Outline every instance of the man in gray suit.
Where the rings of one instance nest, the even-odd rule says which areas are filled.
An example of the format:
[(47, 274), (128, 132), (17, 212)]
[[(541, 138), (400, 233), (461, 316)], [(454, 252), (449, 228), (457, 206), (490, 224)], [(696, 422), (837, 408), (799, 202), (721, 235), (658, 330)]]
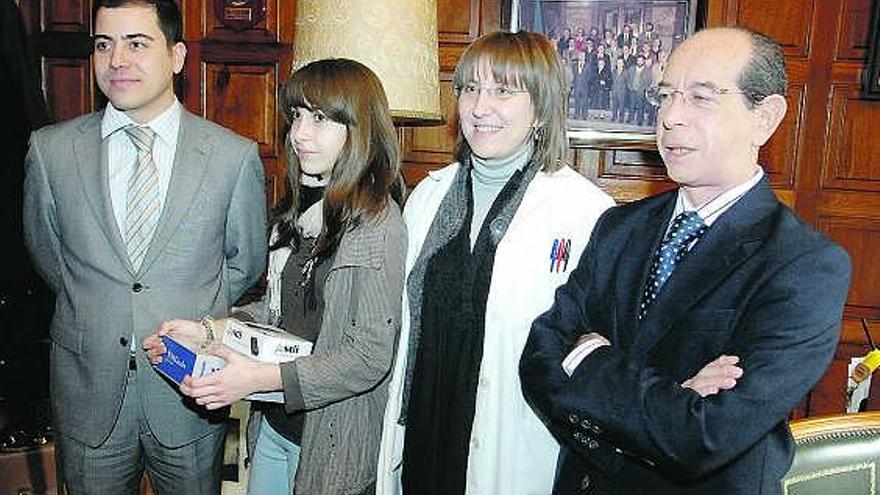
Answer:
[(180, 11), (172, 0), (99, 0), (95, 2), (93, 60), (96, 82), (109, 101), (106, 109), (34, 132), (26, 162), (24, 221), (27, 246), (38, 269), (57, 297), (51, 329), (51, 394), (64, 480), (71, 494), (106, 493), (135, 493), (145, 468), (156, 493), (219, 493), (219, 472), (225, 428), (223, 416), (208, 416), (161, 378), (134, 346), (166, 319), (223, 314), (262, 275), (266, 250), (266, 218), (263, 169), (254, 143), (186, 111), (173, 94), (173, 76), (182, 70), (185, 58)]
[(628, 122), (640, 126), (644, 124), (647, 116), (648, 104), (645, 95), (646, 90), (651, 86), (651, 71), (646, 65), (644, 56), (640, 53), (636, 58), (636, 65), (628, 69), (627, 78), (629, 109)]

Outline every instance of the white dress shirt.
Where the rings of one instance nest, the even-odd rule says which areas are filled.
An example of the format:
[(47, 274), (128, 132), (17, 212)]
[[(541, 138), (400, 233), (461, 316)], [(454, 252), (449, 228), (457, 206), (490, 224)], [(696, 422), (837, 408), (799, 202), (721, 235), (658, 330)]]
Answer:
[[(119, 231), (124, 236), (126, 229), (126, 203), (129, 177), (134, 173), (137, 157), (137, 149), (124, 130), (127, 126), (139, 125), (125, 114), (108, 103), (101, 124), (101, 138), (107, 141), (109, 172), (109, 188), (112, 207)], [(156, 139), (153, 146), (153, 158), (158, 170), (160, 198), (160, 210), (164, 208), (165, 200), (170, 181), (179, 133), (181, 110), (180, 104), (176, 99), (172, 105), (146, 125), (156, 133)]]

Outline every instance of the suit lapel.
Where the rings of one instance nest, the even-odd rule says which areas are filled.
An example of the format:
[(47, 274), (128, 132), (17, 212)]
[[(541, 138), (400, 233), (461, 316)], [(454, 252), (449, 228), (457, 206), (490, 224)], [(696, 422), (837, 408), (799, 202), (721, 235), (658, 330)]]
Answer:
[(208, 158), (214, 142), (202, 133), (198, 133), (198, 121), (188, 112), (182, 109), (177, 147), (169, 185), (159, 223), (140, 269), (142, 272), (149, 269), (170, 239), (193, 202), (197, 199), (197, 193), (208, 167)]
[(80, 128), (80, 134), (75, 138), (73, 145), (76, 164), (84, 192), (88, 202), (110, 246), (122, 264), (131, 272), (133, 269), (127, 254), (124, 241), (116, 220), (111, 201), (109, 182), (109, 171), (107, 151), (105, 144), (101, 141), (101, 122), (103, 113), (97, 113), (84, 122)]
[(633, 348), (634, 355), (646, 355), (669, 330), (675, 321), (692, 308), (699, 300), (712, 291), (735, 269), (758, 249), (770, 231), (768, 220), (779, 204), (765, 178), (718, 219), (701, 239), (676, 267), (655, 301), (654, 306), (644, 318)]
[(676, 194), (672, 192), (664, 199), (646, 210), (643, 217), (633, 222), (634, 227), (626, 245), (621, 248), (626, 251), (620, 256), (623, 262), (619, 264), (618, 271), (615, 275), (617, 282), (615, 300), (623, 303), (617, 305), (617, 315), (618, 337), (625, 340), (619, 343), (626, 347), (635, 337), (639, 329), (638, 309), (643, 289), (648, 277), (653, 256), (665, 232), (666, 226), (672, 213), (675, 203)]

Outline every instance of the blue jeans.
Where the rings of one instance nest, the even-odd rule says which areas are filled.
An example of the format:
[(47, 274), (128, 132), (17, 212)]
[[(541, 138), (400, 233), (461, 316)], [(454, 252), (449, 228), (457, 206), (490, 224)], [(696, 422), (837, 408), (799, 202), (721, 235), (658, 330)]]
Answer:
[(293, 492), (294, 480), (300, 455), (300, 446), (286, 439), (270, 426), (264, 416), (261, 423), (249, 471), (247, 490), (247, 495), (266, 495), (289, 494)]

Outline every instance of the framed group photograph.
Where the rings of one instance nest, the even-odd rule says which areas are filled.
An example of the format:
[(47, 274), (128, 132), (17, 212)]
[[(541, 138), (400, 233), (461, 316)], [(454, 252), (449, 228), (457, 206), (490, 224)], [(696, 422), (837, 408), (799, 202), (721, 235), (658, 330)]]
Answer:
[(663, 69), (670, 52), (697, 29), (698, 0), (513, 0), (511, 11), (511, 31), (525, 30), (543, 33), (550, 38), (570, 75), (571, 86), (568, 117), (570, 142), (574, 145), (643, 149), (653, 148), (656, 110), (646, 99), (644, 91), (661, 80)]

